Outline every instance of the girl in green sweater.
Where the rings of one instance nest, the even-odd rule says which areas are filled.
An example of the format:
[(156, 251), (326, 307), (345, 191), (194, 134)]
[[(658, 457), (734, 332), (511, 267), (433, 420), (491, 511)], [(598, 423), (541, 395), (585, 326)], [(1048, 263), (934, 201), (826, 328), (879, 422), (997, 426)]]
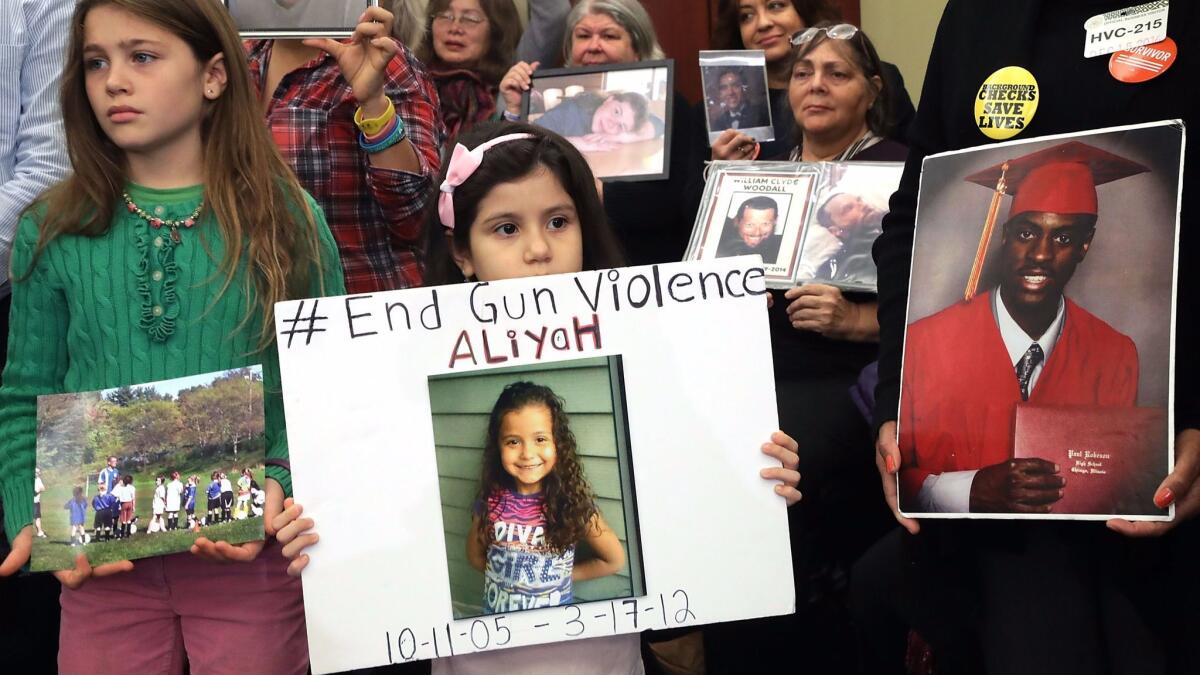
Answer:
[[(280, 511), (290, 480), (274, 332), (273, 305), (280, 300), (345, 292), (338, 255), (322, 214), (278, 154), (263, 121), (237, 31), (221, 4), (206, 0), (82, 0), (75, 9), (62, 83), (62, 108), (73, 173), (34, 204), (20, 220), (12, 258), (13, 289), (8, 362), (0, 389), (0, 484), (8, 532), (14, 535), (12, 553), (0, 565), (0, 575), (13, 573), (27, 562), (31, 542), (37, 396), (150, 382), (262, 363), (266, 382), (267, 519)], [(81, 554), (74, 569), (55, 573), (63, 584), (60, 671), (91, 671), (94, 657), (134, 631), (150, 629), (157, 639), (128, 652), (123, 667), (135, 672), (175, 671), (187, 657), (195, 670), (224, 670), (223, 661), (237, 657), (239, 670), (276, 673), (304, 672), (307, 665), (301, 593), (273, 539), (236, 546), (200, 538), (190, 553), (92, 568)]]

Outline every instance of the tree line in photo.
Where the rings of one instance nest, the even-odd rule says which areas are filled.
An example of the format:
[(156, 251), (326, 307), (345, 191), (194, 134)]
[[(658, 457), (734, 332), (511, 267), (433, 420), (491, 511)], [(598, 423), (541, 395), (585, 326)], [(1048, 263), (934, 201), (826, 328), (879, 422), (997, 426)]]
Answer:
[(150, 386), (134, 387), (124, 386), (102, 393), (92, 392), (44, 397), (39, 402), (37, 463), (44, 468), (87, 465), (102, 457), (113, 455), (123, 457), (123, 464), (144, 467), (162, 462), (181, 450), (200, 458), (230, 454), (236, 464), (239, 455), (257, 447), (264, 429), (262, 379), (260, 374), (247, 367), (223, 373), (209, 384), (181, 390), (174, 396)]

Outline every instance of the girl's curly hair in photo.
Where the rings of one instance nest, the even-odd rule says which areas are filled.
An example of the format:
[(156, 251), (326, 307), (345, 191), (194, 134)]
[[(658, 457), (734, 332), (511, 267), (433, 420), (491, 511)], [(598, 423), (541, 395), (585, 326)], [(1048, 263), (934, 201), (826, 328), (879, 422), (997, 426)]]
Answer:
[[(562, 553), (586, 538), (598, 512), (592, 491), (586, 480), (577, 452), (576, 440), (570, 428), (564, 401), (548, 387), (525, 381), (508, 384), (497, 399), (490, 415), (485, 444), (481, 479), (477, 502), (486, 514), (489, 497), (502, 488), (517, 489), (513, 477), (507, 473), (502, 465), (499, 438), (501, 424), (505, 415), (532, 405), (542, 405), (549, 409), (553, 423), (552, 433), (556, 451), (555, 468), (541, 481), (544, 496), (545, 542), (555, 554)], [(487, 517), (479, 518), (477, 535), (485, 546), (490, 545), (494, 535), (489, 527)]]

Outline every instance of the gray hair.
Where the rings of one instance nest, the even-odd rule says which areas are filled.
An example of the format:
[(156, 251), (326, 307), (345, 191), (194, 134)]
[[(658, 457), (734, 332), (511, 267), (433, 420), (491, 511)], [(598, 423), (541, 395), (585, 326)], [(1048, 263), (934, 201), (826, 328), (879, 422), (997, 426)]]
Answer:
[(638, 0), (580, 0), (571, 10), (567, 17), (563, 43), (564, 64), (572, 66), (571, 57), (574, 28), (586, 14), (603, 14), (608, 16), (629, 33), (633, 48), (639, 60), (654, 60), (666, 58), (658, 41), (653, 24), (647, 12)]
[(415, 0), (381, 0), (380, 5), (393, 13), (394, 17), (392, 36), (415, 53), (418, 49), (424, 35), (424, 19)]

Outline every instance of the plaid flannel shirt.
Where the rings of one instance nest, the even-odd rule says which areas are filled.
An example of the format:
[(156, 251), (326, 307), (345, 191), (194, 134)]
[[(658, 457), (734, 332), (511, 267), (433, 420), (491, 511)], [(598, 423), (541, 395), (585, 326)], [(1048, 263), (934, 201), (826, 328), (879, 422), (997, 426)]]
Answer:
[[(431, 185), (440, 168), (439, 152), (445, 133), (440, 117), (436, 88), (423, 66), (403, 45), (388, 66), (384, 92), (391, 100), (419, 157), (420, 173), (373, 167), (358, 142), (358, 130), (352, 119), (358, 105), (334, 58), (324, 53), (284, 77), (274, 93), (265, 117), (278, 147), (304, 187), (320, 205), (340, 251), (347, 293), (356, 294), (418, 286), (422, 284), (421, 241), (424, 209), (431, 195)], [(261, 40), (246, 43), (252, 80), (261, 89), (274, 42)]]

